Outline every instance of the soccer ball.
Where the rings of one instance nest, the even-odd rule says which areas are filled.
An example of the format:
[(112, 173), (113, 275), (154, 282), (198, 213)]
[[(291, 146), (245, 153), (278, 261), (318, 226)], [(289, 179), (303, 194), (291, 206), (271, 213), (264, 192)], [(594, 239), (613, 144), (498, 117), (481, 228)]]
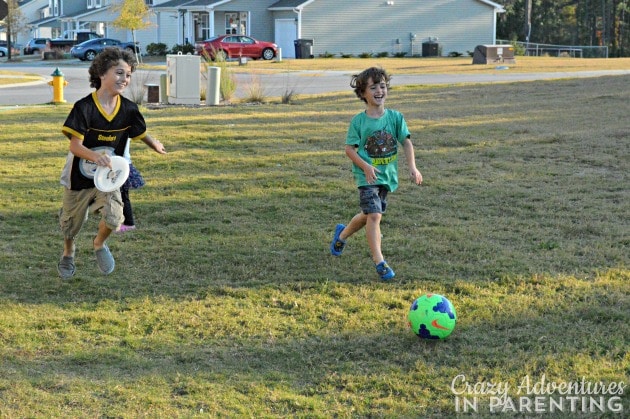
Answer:
[(455, 309), (451, 302), (444, 296), (437, 294), (426, 294), (417, 298), (412, 304), (408, 314), (408, 319), (409, 325), (415, 334), (421, 338), (428, 339), (443, 339), (450, 335), (455, 328), (456, 320), (456, 314)]

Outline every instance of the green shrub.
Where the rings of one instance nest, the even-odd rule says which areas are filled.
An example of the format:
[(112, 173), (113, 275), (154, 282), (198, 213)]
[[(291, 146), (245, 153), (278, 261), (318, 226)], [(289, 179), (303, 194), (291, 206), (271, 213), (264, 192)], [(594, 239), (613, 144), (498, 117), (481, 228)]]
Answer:
[(358, 55), (359, 58), (372, 58), (373, 54), (372, 53), (364, 52)]
[(517, 56), (525, 56), (526, 54), (526, 48), (524, 44), (523, 43), (519, 43), (516, 37), (513, 37), (511, 45), (513, 46), (514, 50), (514, 55)]
[(180, 52), (185, 55), (191, 53), (189, 54), (193, 54), (195, 50), (194, 45), (190, 44), (182, 44), (184, 45), (175, 44), (171, 50), (172, 55), (173, 54), (177, 54)]
[(228, 102), (233, 98), (237, 88), (236, 80), (230, 68), (227, 64), (227, 56), (221, 51), (213, 50), (211, 54), (204, 50), (201, 55), (203, 59), (202, 64), (202, 76), (206, 79), (207, 69), (210, 64), (220, 68), (220, 73), (219, 86), (220, 94), (224, 101)]
[(375, 56), (379, 58), (384, 58), (389, 56), (389, 53), (385, 51), (377, 53), (376, 54)]
[(167, 55), (168, 52), (167, 45), (163, 43), (149, 43), (146, 48), (146, 51), (149, 56), (163, 56)]

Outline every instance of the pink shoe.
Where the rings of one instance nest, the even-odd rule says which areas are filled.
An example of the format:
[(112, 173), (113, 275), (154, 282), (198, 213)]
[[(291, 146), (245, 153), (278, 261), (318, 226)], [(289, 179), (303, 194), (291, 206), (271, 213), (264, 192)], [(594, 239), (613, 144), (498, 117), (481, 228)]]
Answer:
[(120, 233), (122, 233), (134, 230), (136, 229), (136, 226), (134, 225), (131, 226), (127, 225), (123, 225), (125, 224), (121, 225), (121, 226), (117, 232)]

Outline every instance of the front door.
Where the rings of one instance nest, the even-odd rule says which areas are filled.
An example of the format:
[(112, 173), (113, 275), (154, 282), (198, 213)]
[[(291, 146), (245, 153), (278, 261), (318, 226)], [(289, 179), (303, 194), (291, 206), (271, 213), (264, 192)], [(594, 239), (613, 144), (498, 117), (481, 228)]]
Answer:
[(283, 58), (295, 58), (295, 46), (294, 42), (297, 38), (297, 24), (295, 19), (275, 19), (275, 42), (281, 50)]

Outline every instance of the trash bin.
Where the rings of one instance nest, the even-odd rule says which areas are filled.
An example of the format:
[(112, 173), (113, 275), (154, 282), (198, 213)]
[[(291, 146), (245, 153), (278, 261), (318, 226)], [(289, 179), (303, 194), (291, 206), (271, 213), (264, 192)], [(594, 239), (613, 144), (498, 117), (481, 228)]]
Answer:
[(295, 57), (296, 59), (300, 59), (302, 58), (301, 49), (301, 40), (299, 39), (295, 40), (294, 41), (295, 53)]
[(314, 58), (313, 52), (313, 48), (314, 40), (312, 39), (298, 39), (294, 41), (296, 59)]
[(434, 57), (438, 56), (439, 52), (439, 44), (436, 42), (424, 42), (422, 45), (422, 56), (425, 57)]

